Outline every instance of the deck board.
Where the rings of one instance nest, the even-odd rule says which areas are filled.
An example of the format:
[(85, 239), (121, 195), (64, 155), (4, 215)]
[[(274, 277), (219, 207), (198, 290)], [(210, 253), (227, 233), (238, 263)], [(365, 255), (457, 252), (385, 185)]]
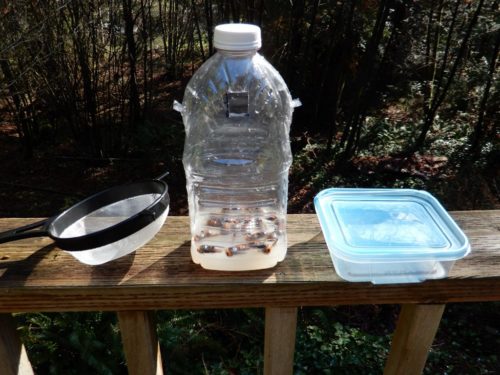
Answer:
[[(57, 248), (49, 238), (27, 239), (0, 245), (0, 312), (45, 311), (83, 311), (106, 310), (119, 311), (141, 309), (250, 307), (274, 306), (281, 307), (384, 303), (437, 303), (500, 300), (500, 210), (451, 212), (453, 217), (468, 236), (472, 246), (472, 253), (464, 259), (457, 261), (448, 278), (415, 284), (377, 285), (345, 282), (336, 275), (315, 214), (288, 215), (289, 250), (285, 261), (272, 269), (247, 272), (218, 272), (205, 270), (191, 261), (189, 250), (189, 230), (187, 217), (169, 217), (163, 228), (151, 242), (133, 254), (101, 266), (89, 266), (81, 264), (71, 256)], [(0, 222), (0, 231), (32, 222), (38, 219), (2, 218)]]

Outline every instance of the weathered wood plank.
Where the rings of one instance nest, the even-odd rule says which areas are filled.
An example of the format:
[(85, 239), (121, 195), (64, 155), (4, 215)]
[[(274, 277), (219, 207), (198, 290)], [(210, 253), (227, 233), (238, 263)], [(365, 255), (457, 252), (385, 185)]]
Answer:
[(409, 286), (395, 285), (391, 287), (382, 285), (340, 283), (332, 285), (328, 283), (309, 285), (305, 284), (220, 286), (166, 287), (154, 285), (148, 287), (73, 289), (53, 289), (37, 290), (9, 289), (0, 296), (0, 312), (87, 311), (123, 311), (140, 308), (146, 310), (177, 309), (262, 307), (268, 305), (279, 307), (378, 304), (422, 303), (430, 303), (500, 301), (500, 281), (496, 279), (476, 280), (430, 281)]
[(267, 307), (265, 314), (265, 332), (264, 355), (264, 375), (289, 375), (293, 374), (293, 370), (297, 319), (297, 307), (287, 308), (283, 308)]
[(27, 355), (25, 348), (20, 339), (17, 331), (15, 322), (11, 315), (12, 314), (0, 314), (0, 374), (5, 375), (30, 375), (34, 373)]
[[(30, 239), (0, 245), (0, 312), (23, 311), (57, 311), (132, 310), (140, 306), (145, 309), (189, 308), (256, 307), (268, 306), (287, 307), (321, 305), (385, 303), (434, 303), (486, 301), (500, 301), (500, 210), (451, 213), (471, 240), (473, 251), (468, 257), (457, 262), (447, 279), (404, 285), (374, 285), (367, 283), (349, 283), (342, 280), (335, 273), (316, 215), (289, 215), (288, 229), (289, 239), (289, 251), (286, 260), (273, 269), (248, 272), (218, 272), (205, 270), (191, 262), (189, 248), (189, 226), (187, 217), (169, 217), (165, 225), (155, 239), (135, 253), (105, 265), (93, 267), (78, 263), (74, 258), (52, 245), (50, 239)], [(0, 219), (0, 231), (27, 223), (31, 219)]]
[(408, 305), (403, 305), (392, 341), (390, 353), (388, 357), (384, 371), (384, 375), (418, 375), (422, 373), (433, 341), (446, 305)]
[(128, 368), (129, 375), (163, 375), (163, 370), (161, 356), (158, 339), (157, 338), (154, 313), (150, 311), (122, 311), (118, 313), (119, 323), (124, 350)]

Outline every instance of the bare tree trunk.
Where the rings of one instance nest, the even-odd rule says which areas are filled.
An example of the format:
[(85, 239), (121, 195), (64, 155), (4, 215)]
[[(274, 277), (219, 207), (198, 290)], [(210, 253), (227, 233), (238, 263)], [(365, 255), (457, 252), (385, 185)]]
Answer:
[(21, 96), (16, 88), (15, 82), (15, 78), (10, 67), (8, 60), (0, 59), (0, 65), (3, 74), (9, 84), (9, 92), (15, 107), (15, 120), (19, 136), (22, 143), (23, 151), (25, 157), (30, 159), (33, 155), (33, 141), (31, 131), (26, 114), (25, 109), (23, 108)]
[(198, 38), (200, 51), (202, 58), (203, 62), (204, 61), (206, 60), (205, 55), (201, 30), (197, 12), (196, 7), (196, 0), (191, 0), (191, 3), (194, 20), (196, 30)]
[(266, 0), (260, 0), (259, 3), (259, 8), (257, 21), (257, 25), (260, 26), (262, 25), (262, 22), (264, 10), (264, 1)]
[(92, 76), (87, 57), (87, 52), (84, 47), (81, 45), (77, 47), (77, 55), (81, 71), (81, 76), (83, 84), (83, 92), (86, 110), (90, 118), (90, 135), (89, 139), (91, 142), (92, 152), (100, 154), (100, 147), (97, 143), (99, 139), (97, 127), (97, 114), (96, 101), (95, 99), (96, 95), (92, 85)]
[(248, 0), (245, 2), (246, 14), (246, 22), (255, 23), (255, 0)]
[(436, 79), (436, 90), (438, 90), (442, 87), (442, 83), (445, 69), (447, 64), (454, 30), (457, 18), (458, 12), (459, 7), (461, 0), (456, 0), (455, 5), (453, 10), (451, 23), (449, 28), (446, 41), (444, 54), (441, 62), (441, 66), (438, 75)]
[(177, 66), (178, 68), (178, 52), (180, 33), (178, 20), (179, 14), (179, 0), (169, 0), (173, 5), (171, 16), (172, 16), (171, 21), (172, 46), (172, 59), (173, 73), (174, 77), (177, 77), (178, 71)]
[[(425, 62), (424, 67), (425, 71), (425, 75), (427, 78), (427, 72), (430, 66), (432, 42), (432, 31), (434, 12), (435, 4), (435, 0), (431, 0), (428, 19), (426, 27), (426, 33), (425, 56)], [(424, 85), (423, 93), (424, 99), (424, 109), (430, 108), (430, 85)]]
[(97, 123), (97, 112), (96, 91), (93, 84), (93, 78), (91, 66), (89, 63), (89, 46), (87, 42), (86, 30), (82, 25), (82, 19), (89, 18), (81, 11), (85, 10), (77, 3), (72, 3), (69, 9), (72, 29), (74, 29), (73, 36), (74, 51), (78, 62), (79, 70), (83, 87), (83, 98), (85, 105), (85, 112), (88, 117), (84, 121), (84, 125), (86, 140), (91, 153), (100, 156), (102, 152), (100, 135)]
[(213, 0), (204, 0), (205, 8), (205, 18), (207, 27), (208, 47), (208, 56), (212, 55), (214, 51), (213, 42), (213, 26), (214, 28), (213, 22), (212, 1)]
[(304, 51), (304, 55), (303, 64), (301, 70), (305, 71), (305, 64), (309, 56), (311, 45), (313, 35), (315, 28), (318, 9), (320, 1), (321, 0), (314, 0), (313, 7), (310, 15), (309, 26), (307, 30)]
[[(344, 7), (348, 5), (344, 1), (338, 9), (332, 36), (341, 33), (341, 40), (335, 48), (331, 46), (328, 65), (333, 66), (334, 72), (333, 84), (334, 90), (331, 102), (333, 105), (330, 110), (331, 116), (329, 120), (327, 135), (327, 150), (331, 150), (333, 146), (333, 141), (338, 129), (338, 114), (341, 102), (343, 97), (346, 84), (346, 71), (351, 60), (352, 56), (353, 47), (355, 43), (352, 28), (352, 24), (354, 17), (356, 5), (356, 1), (350, 1), (346, 21), (342, 22)], [(331, 55), (335, 51), (338, 61), (333, 60)], [(320, 109), (318, 107), (316, 111)]]
[(137, 83), (137, 72), (136, 68), (137, 60), (137, 50), (134, 35), (134, 28), (135, 24), (132, 12), (132, 0), (122, 0), (123, 10), (123, 14), (125, 25), (125, 35), (128, 54), (129, 72), (129, 91), (130, 95), (129, 102), (129, 122), (131, 129), (135, 129), (137, 125), (137, 121), (140, 119), (141, 115), (140, 113), (141, 109)]
[(148, 8), (147, 14), (148, 16), (148, 23), (149, 47), (149, 55), (148, 53), (149, 61), (149, 80), (150, 84), (149, 89), (149, 100), (151, 103), (151, 98), (153, 95), (154, 70), (154, 54), (153, 56), (154, 48), (153, 43), (154, 37), (153, 28), (152, 5), (152, 0), (147, 0)]
[(173, 12), (174, 12), (173, 8), (175, 0), (169, 0), (168, 3), (167, 27), (168, 33), (168, 38), (167, 36), (168, 44), (168, 50), (167, 52), (169, 68), (173, 76), (175, 76), (174, 69), (175, 71), (175, 66), (173, 48), (173, 41), (174, 35), (175, 29), (174, 31), (175, 26), (173, 23)]
[(293, 87), (296, 82), (299, 57), (302, 41), (302, 35), (300, 25), (301, 25), (301, 21), (305, 11), (305, 0), (293, 0), (290, 16), (290, 29), (289, 44), (286, 76), (288, 84)]
[(376, 65), (376, 58), (378, 49), (383, 37), (383, 33), (389, 12), (389, 0), (382, 0), (380, 3), (376, 21), (373, 30), (372, 34), (368, 42), (366, 50), (361, 59), (359, 72), (354, 85), (354, 95), (352, 109), (344, 134), (343, 139), (347, 139), (347, 143), (344, 150), (345, 157), (349, 159), (352, 155), (356, 146), (356, 134), (358, 134), (363, 121), (361, 114), (365, 111), (364, 106), (365, 92), (370, 86), (372, 78), (372, 74)]
[(436, 94), (436, 90), (435, 85), (438, 68), (437, 52), (440, 40), (440, 34), (443, 9), (444, 0), (440, 0), (438, 6), (437, 17), (435, 25), (435, 29), (433, 41), (431, 60), (433, 69), (432, 77), (430, 81), (430, 87), (429, 100), (431, 104), (433, 102), (433, 98)]
[(407, 153), (411, 154), (421, 149), (425, 141), (428, 132), (432, 127), (437, 111), (444, 100), (453, 81), (456, 73), (466, 51), (471, 34), (473, 29), (476, 24), (484, 2), (484, 0), (479, 0), (477, 7), (468, 25), (467, 29), (452, 67), (451, 69), (445, 85), (441, 91), (434, 96), (433, 101), (430, 105), (430, 109), (426, 113), (422, 129), (415, 143), (408, 149)]
[(471, 137), (471, 149), (470, 151), (473, 159), (479, 158), (481, 149), (481, 144), (485, 133), (484, 118), (486, 109), (487, 101), (488, 101), (492, 84), (497, 65), (497, 61), (499, 52), (500, 44), (500, 32), (498, 29), (496, 32), (496, 39), (492, 56), (490, 61), (487, 80), (480, 103), (478, 111), (478, 118), (475, 126), (474, 131)]
[(239, 13), (238, 15), (235, 7), (235, 3), (234, 0), (228, 0), (229, 4), (229, 8), (231, 12), (231, 21), (237, 23), (239, 22)]
[(168, 44), (168, 39), (167, 34), (169, 31), (165, 26), (165, 19), (166, 5), (164, 9), (164, 6), (162, 0), (158, 0), (159, 17), (159, 21), (162, 33), (162, 39), (163, 47), (164, 51), (163, 51), (165, 59), (165, 68), (168, 74), (170, 73), (169, 69), (169, 65)]
[(150, 73), (150, 65), (148, 61), (150, 51), (149, 46), (149, 41), (151, 36), (149, 34), (150, 20), (148, 17), (148, 13), (146, 9), (147, 6), (145, 0), (140, 0), (140, 8), (139, 12), (142, 20), (141, 25), (142, 49), (142, 53), (143, 87), (143, 109), (144, 113), (147, 113), (149, 109), (149, 105), (150, 89), (148, 80)]

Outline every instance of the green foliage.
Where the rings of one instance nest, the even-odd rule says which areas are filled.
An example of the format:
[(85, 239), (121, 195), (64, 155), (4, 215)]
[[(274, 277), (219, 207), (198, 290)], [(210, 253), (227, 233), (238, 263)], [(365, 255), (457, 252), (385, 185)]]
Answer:
[[(356, 328), (326, 319), (320, 324), (301, 324), (297, 336), (297, 344), (295, 374), (299, 375), (312, 374), (381, 374), (389, 345), (389, 339), (388, 335), (380, 336), (375, 336)], [(325, 316), (327, 309), (313, 311), (317, 315)]]
[(126, 374), (120, 338), (115, 313), (40, 313), (20, 314), (16, 316), (19, 325), (22, 339), (26, 346), (31, 361), (37, 374), (73, 374), (77, 375), (84, 374), (98, 374), (107, 375)]
[(172, 161), (182, 155), (183, 143), (178, 141), (184, 138), (184, 130), (182, 124), (169, 118), (158, 117), (160, 118), (148, 119), (140, 122), (135, 130), (131, 135), (129, 141), (131, 146), (129, 153), (135, 156), (147, 157), (151, 159), (167, 154), (171, 156)]
[(242, 374), (257, 374), (261, 373), (263, 357), (263, 315), (261, 310), (249, 309), (241, 309), (239, 310), (210, 310), (188, 311), (164, 311), (158, 312), (158, 332), (161, 346), (166, 358), (165, 368), (168, 374), (216, 374), (221, 375), (237, 373)]
[[(157, 311), (157, 327), (166, 373), (173, 374), (247, 375), (263, 374), (264, 313), (262, 309), (225, 309), (227, 310)], [(299, 308), (296, 344), (294, 374), (298, 375), (315, 374), (365, 375), (381, 373), (390, 347), (391, 335), (397, 315), (397, 306), (366, 306), (310, 308)], [(37, 374), (127, 374), (115, 313), (48, 313), (44, 314), (16, 314), (20, 331), (31, 361)], [(424, 374), (471, 375), (496, 374), (499, 370), (500, 326), (497, 317), (499, 303), (476, 303), (472, 304), (448, 304), (425, 368)], [(470, 316), (482, 324), (470, 325)]]
[[(435, 374), (458, 375), (465, 374), (476, 375), (497, 374), (500, 370), (500, 355), (499, 351), (500, 345), (500, 324), (497, 317), (497, 313), (500, 305), (497, 301), (493, 303), (458, 304), (448, 305), (429, 356), (424, 374), (428, 375)], [(475, 324), (471, 325), (470, 319), (473, 315)]]
[[(425, 189), (436, 195), (449, 209), (490, 208), (498, 204), (498, 115), (500, 92), (498, 69), (491, 75), (488, 67), (494, 56), (495, 39), (498, 34), (498, 1), (486, 0), (467, 44), (467, 48), (423, 143), (412, 156), (404, 155), (419, 137), (432, 96), (443, 91), (476, 5), (472, 2), (444, 2), (440, 11), (437, 2), (381, 1), (360, 2), (338, 1), (270, 1), (259, 9), (246, 9), (244, 2), (130, 1), (136, 33), (129, 39), (122, 30), (125, 25), (122, 2), (97, 2), (92, 8), (76, 2), (48, 2), (12, 1), (0, 6), (4, 19), (0, 26), (3, 37), (0, 41), (0, 110), (7, 124), (14, 124), (27, 155), (41, 153), (142, 158), (149, 164), (166, 158), (160, 168), (172, 171), (172, 208), (186, 207), (181, 155), (184, 135), (178, 114), (172, 114), (171, 103), (174, 97), (180, 100), (182, 88), (202, 58), (209, 58), (210, 34), (217, 23), (240, 20), (262, 24), (264, 45), (262, 52), (281, 72), (295, 97), (300, 97), (304, 105), (294, 113), (293, 135), (294, 161), (291, 169), (289, 212), (312, 212), (314, 194), (327, 187), (388, 187)], [(262, 373), (264, 324), (262, 310), (158, 311), (158, 332), (168, 374), (258, 374)], [(37, 374), (126, 374), (116, 318), (114, 313), (17, 314), (20, 330)], [(339, 308), (301, 309), (297, 335), (296, 374), (380, 374), (389, 346), (391, 323), (381, 321), (379, 330), (345, 320)], [(453, 305), (447, 309), (426, 369), (426, 374), (500, 374), (498, 304)], [(484, 136), (479, 145), (479, 157), (471, 160), (471, 141), (488, 78), (493, 82), (484, 110)], [(38, 214), (48, 203), (39, 193), (16, 191), (7, 198), (15, 195)], [(121, 180), (132, 178), (139, 168), (129, 163), (121, 174)], [(136, 85), (139, 105), (132, 117), (132, 85)], [(79, 197), (67, 197), (61, 204), (64, 208), (76, 202)], [(379, 322), (365, 309), (361, 320)], [(453, 5), (458, 4), (457, 19), (452, 31)], [(29, 166), (22, 165), (26, 175), (16, 176), (24, 184)], [(137, 65), (134, 80), (130, 75), (131, 62)], [(5, 160), (12, 161), (18, 154), (6, 154)], [(44, 183), (58, 181), (58, 177), (44, 178)], [(31, 174), (46, 176), (44, 169)], [(375, 38), (377, 23), (382, 32)], [(353, 141), (348, 150), (349, 135)]]
[(407, 142), (415, 139), (417, 126), (413, 123), (409, 122), (395, 123), (388, 118), (372, 117), (367, 117), (364, 129), (360, 142), (360, 150), (359, 155), (362, 156), (368, 155), (379, 156), (404, 152), (404, 147)]
[(464, 160), (466, 157), (467, 146), (472, 129), (470, 126), (471, 119), (466, 113), (460, 112), (454, 120), (437, 118), (435, 121), (433, 130), (429, 135), (428, 140), (429, 144), (427, 152), (433, 155), (438, 155), (445, 156), (454, 160)]
[[(421, 125), (418, 121), (410, 116), (411, 109), (406, 105), (400, 103), (391, 107), (405, 115), (404, 119), (376, 116), (366, 118), (364, 128), (360, 138), (358, 156), (379, 156), (400, 154), (406, 151), (405, 146), (414, 141)], [(453, 114), (446, 112), (435, 117), (432, 127), (428, 134), (424, 147), (421, 151), (422, 154), (429, 154), (435, 156), (445, 156), (454, 160), (464, 160), (468, 154), (467, 146), (473, 129), (470, 124), (475, 120), (471, 113), (460, 111), (454, 111)], [(458, 156), (457, 152), (463, 153)]]

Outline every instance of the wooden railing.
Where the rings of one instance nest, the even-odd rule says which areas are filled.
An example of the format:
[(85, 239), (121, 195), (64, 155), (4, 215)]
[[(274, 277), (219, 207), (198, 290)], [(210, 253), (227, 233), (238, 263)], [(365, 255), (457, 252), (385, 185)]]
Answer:
[[(452, 302), (500, 301), (500, 210), (453, 212), (453, 216), (468, 236), (472, 246), (472, 252), (467, 258), (457, 261), (448, 278), (415, 284), (378, 285), (345, 282), (336, 275), (315, 215), (289, 215), (288, 224), (289, 249), (286, 260), (273, 269), (248, 272), (217, 272), (204, 270), (190, 261), (188, 217), (170, 217), (156, 238), (134, 254), (102, 266), (93, 267), (82, 265), (69, 255), (56, 248), (49, 239), (30, 239), (0, 245), (0, 374), (29, 374), (31, 369), (26, 353), (19, 339), (10, 312), (84, 311), (117, 311), (124, 349), (130, 374), (162, 374), (162, 362), (154, 322), (154, 311), (164, 309), (264, 307), (265, 311), (264, 373), (268, 375), (292, 374), (298, 306), (326, 306), (352, 304), (401, 304), (402, 308), (384, 374), (420, 374), (424, 367), (427, 356), (446, 304)], [(0, 219), (0, 231), (32, 222), (32, 219)]]

